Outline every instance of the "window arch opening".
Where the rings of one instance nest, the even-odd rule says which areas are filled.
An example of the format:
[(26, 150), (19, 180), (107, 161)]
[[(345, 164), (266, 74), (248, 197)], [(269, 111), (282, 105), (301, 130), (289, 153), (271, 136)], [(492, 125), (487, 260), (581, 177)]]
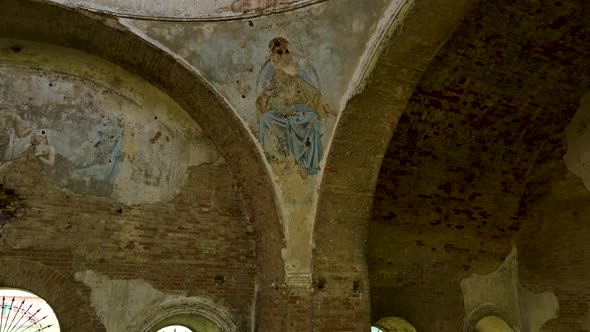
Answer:
[(222, 331), (219, 326), (212, 321), (200, 315), (190, 314), (177, 314), (161, 320), (151, 328), (150, 328), (145, 331), (154, 332), (220, 332)]
[(58, 320), (52, 308), (45, 300), (33, 293), (20, 289), (0, 288), (0, 331), (29, 332), (60, 332), (60, 328)]
[(371, 327), (371, 332), (417, 332), (414, 326), (406, 320), (402, 318), (398, 317), (387, 317), (378, 321), (375, 325)]
[(506, 321), (501, 318), (491, 315), (493, 316), (487, 316), (483, 318), (478, 321), (475, 327), (475, 332), (516, 332)]
[(157, 332), (196, 332), (185, 326), (179, 325), (171, 325), (169, 326), (167, 326), (162, 328)]
[(503, 310), (497, 306), (492, 304), (483, 304), (471, 311), (465, 320), (463, 331), (468, 332), (520, 332), (520, 328), (516, 320), (512, 318), (510, 314), (508, 314)]

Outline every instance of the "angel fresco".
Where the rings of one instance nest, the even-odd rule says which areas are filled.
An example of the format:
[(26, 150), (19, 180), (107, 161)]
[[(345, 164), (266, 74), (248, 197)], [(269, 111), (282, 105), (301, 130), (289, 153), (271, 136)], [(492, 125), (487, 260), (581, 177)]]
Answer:
[(320, 168), (319, 165), (323, 155), (321, 120), (327, 117), (336, 115), (320, 92), (310, 75), (296, 65), (287, 40), (279, 37), (272, 40), (269, 44), (270, 60), (272, 67), (265, 75), (264, 88), (257, 98), (256, 106), (259, 128), (259, 139), (268, 161), (272, 163), (285, 163), (298, 169), (300, 175), (305, 178), (309, 175), (316, 175)]

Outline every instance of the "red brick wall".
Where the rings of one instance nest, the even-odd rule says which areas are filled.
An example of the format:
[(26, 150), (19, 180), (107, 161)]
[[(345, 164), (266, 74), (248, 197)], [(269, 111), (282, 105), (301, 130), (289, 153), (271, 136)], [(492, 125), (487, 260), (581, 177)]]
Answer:
[[(204, 295), (219, 301), (233, 312), (240, 327), (247, 330), (250, 323), (250, 312), (253, 301), (256, 267), (253, 229), (243, 210), (237, 183), (226, 169), (205, 165), (192, 168), (179, 196), (167, 203), (126, 206), (107, 199), (78, 195), (58, 188), (51, 183), (37, 164), (25, 161), (18, 161), (2, 170), (0, 178), (5, 197), (12, 196), (12, 205), (24, 206), (24, 216), (14, 213), (3, 229), (0, 245), (0, 256), (41, 263), (70, 278), (78, 271), (92, 270), (106, 275), (112, 279), (143, 279), (162, 292), (185, 292), (189, 295)], [(76, 287), (88, 297), (88, 288), (77, 282)], [(223, 283), (216, 283), (216, 277), (223, 277)]]

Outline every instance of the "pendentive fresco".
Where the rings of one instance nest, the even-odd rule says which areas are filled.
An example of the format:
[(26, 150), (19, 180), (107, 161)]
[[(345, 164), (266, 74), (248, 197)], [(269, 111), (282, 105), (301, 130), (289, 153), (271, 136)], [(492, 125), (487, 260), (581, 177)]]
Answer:
[(318, 88), (319, 82), (313, 67), (304, 68), (303, 61), (295, 61), (286, 39), (278, 37), (270, 41), (269, 45), (270, 61), (264, 66), (261, 76), (264, 87), (256, 99), (256, 106), (259, 124), (259, 141), (269, 162), (282, 164), (285, 170), (299, 172), (302, 178), (318, 173), (323, 153), (321, 120), (336, 115)]
[(278, 15), (263, 15), (247, 19), (218, 22), (190, 22), (120, 19), (121, 23), (145, 38), (163, 47), (172, 54), (193, 67), (227, 102), (241, 118), (256, 140), (269, 166), (286, 235), (286, 248), (283, 254), (289, 284), (307, 285), (310, 279), (312, 237), (317, 189), (324, 171), (327, 155), (338, 117), (357, 87), (371, 53), (366, 48), (374, 46), (384, 28), (380, 23), (388, 22), (405, 2), (396, 0), (342, 0), (326, 1)]

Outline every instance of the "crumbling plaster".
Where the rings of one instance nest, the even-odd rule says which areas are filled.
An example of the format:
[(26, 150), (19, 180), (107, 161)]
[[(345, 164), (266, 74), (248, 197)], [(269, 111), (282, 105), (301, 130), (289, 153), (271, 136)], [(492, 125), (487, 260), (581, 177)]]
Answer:
[[(156, 332), (152, 329), (163, 321), (173, 319), (187, 322), (193, 326), (198, 326), (198, 332), (237, 332), (237, 326), (232, 322), (231, 315), (221, 304), (215, 303), (205, 295), (188, 297), (184, 294), (174, 294), (161, 292), (145, 281), (140, 279), (126, 280), (110, 280), (108, 276), (88, 270), (75, 273), (76, 280), (83, 282), (91, 289), (91, 303), (95, 310), (97, 315), (108, 331), (127, 331)], [(171, 306), (175, 310), (168, 310)], [(215, 317), (210, 321), (208, 317)], [(202, 310), (196, 311), (195, 307)], [(158, 312), (157, 316), (153, 312)], [(185, 317), (177, 317), (181, 315)]]
[[(179, 192), (189, 167), (218, 161), (220, 156), (212, 142), (178, 104), (160, 90), (134, 75), (103, 60), (74, 50), (17, 40), (2, 39), (0, 43), (0, 75), (2, 79), (0, 85), (0, 116), (5, 124), (2, 134), (3, 145), (0, 149), (0, 166), (20, 158), (24, 158), (34, 136), (43, 136), (55, 152), (54, 161), (43, 166), (57, 184), (74, 192), (112, 198), (126, 204), (151, 203), (170, 200)], [(13, 128), (12, 116), (28, 129), (28, 135), (19, 137)]]
[[(265, 174), (264, 167), (260, 167), (260, 157), (253, 149), (247, 134), (220, 97), (211, 90), (203, 80), (186, 66), (137, 37), (111, 19), (34, 1), (8, 1), (0, 2), (0, 35), (70, 46), (94, 54), (125, 68), (154, 84), (174, 98), (192, 118), (208, 125), (203, 130), (215, 137), (215, 144), (228, 160), (228, 167), (238, 179), (232, 179), (226, 169), (204, 165), (190, 174), (209, 177), (200, 182), (193, 176), (192, 182), (198, 189), (202, 182), (213, 184), (210, 192), (214, 192), (226, 211), (216, 216), (216, 211), (207, 209), (212, 203), (205, 201), (207, 195), (183, 186), (191, 195), (173, 203), (184, 217), (179, 220), (172, 213), (165, 218), (167, 227), (172, 222), (181, 222), (194, 218), (209, 220), (216, 219), (225, 221), (234, 220), (233, 224), (209, 224), (210, 229), (230, 228), (234, 225), (247, 225), (247, 218), (236, 217), (234, 213), (241, 209), (240, 199), (234, 196), (238, 187), (242, 188), (248, 209), (257, 212), (250, 215), (255, 224), (258, 270), (257, 277), (261, 284), (257, 300), (257, 315), (264, 316), (269, 312), (281, 312), (282, 300), (271, 286), (271, 281), (283, 280), (284, 268), (279, 254), (283, 238), (279, 227), (271, 191), (266, 176), (258, 177), (248, 176)], [(94, 232), (102, 233), (108, 228), (91, 220), (95, 214), (86, 212), (89, 206), (96, 207), (96, 212), (107, 215), (104, 220), (116, 215), (118, 221), (125, 219), (143, 220), (147, 217), (157, 217), (161, 204), (148, 205), (131, 209), (131, 215), (123, 215), (119, 205), (108, 201), (74, 195), (64, 195), (47, 183), (45, 178), (36, 173), (30, 179), (42, 180), (38, 187), (49, 188), (53, 195), (48, 195), (46, 199), (55, 201), (72, 199), (79, 202), (85, 202), (83, 206), (74, 205), (70, 211), (66, 203), (57, 208), (54, 222), (48, 222), (44, 214), (34, 214), (40, 221), (27, 230), (42, 233), (45, 228), (64, 228), (68, 231), (52, 234), (68, 236), (72, 223), (57, 215), (62, 206), (68, 215), (83, 211), (76, 220), (89, 221), (90, 229), (82, 225), (73, 232), (92, 236)], [(69, 274), (70, 265), (80, 263), (79, 257), (60, 247), (39, 259)], [(149, 271), (164, 263), (161, 259), (158, 265), (145, 265), (145, 255), (134, 255), (130, 258)], [(2, 255), (29, 255), (36, 247), (2, 251)], [(113, 262), (108, 253), (101, 258), (93, 256), (107, 271)], [(152, 252), (157, 255), (167, 249), (148, 243), (146, 249), (155, 248)], [(200, 213), (186, 215), (187, 209), (209, 211), (212, 218)], [(121, 269), (111, 273), (122, 275), (133, 273), (136, 269)], [(204, 278), (212, 282), (213, 276), (200, 274), (189, 282), (197, 281)], [(227, 286), (209, 288), (212, 293), (225, 292)], [(157, 231), (161, 223), (153, 223), (156, 228), (150, 227), (143, 230), (148, 232)], [(99, 236), (91, 239), (92, 245), (102, 243)], [(115, 256), (122, 257), (128, 251), (120, 248)], [(238, 274), (245, 270), (252, 271), (252, 265), (242, 266)], [(98, 247), (97, 255), (112, 248), (108, 243), (102, 252)], [(129, 249), (137, 253), (138, 247), (130, 243)], [(218, 178), (225, 182), (220, 186), (213, 185)], [(75, 245), (76, 249), (87, 250), (88, 246)], [(166, 286), (174, 289), (182, 286), (176, 283)], [(140, 269), (156, 278), (159, 274)], [(215, 240), (222, 241), (228, 233), (224, 233)], [(205, 245), (211, 245), (216, 248), (225, 247), (215, 245), (209, 240)], [(35, 193), (34, 198), (43, 197), (43, 193)], [(191, 256), (190, 263), (200, 264)], [(116, 228), (123, 223), (109, 223)], [(215, 273), (209, 267), (204, 273)], [(236, 292), (250, 289), (242, 286)], [(23, 188), (27, 196), (32, 192)], [(24, 238), (20, 229), (17, 235)], [(68, 243), (77, 239), (67, 238)], [(212, 250), (212, 256), (220, 250)], [(196, 205), (198, 200), (205, 205)], [(73, 223), (76, 227), (84, 223)], [(248, 235), (254, 231), (249, 227)], [(234, 251), (236, 258), (241, 254)], [(150, 239), (160, 239), (156, 235)], [(235, 296), (243, 299), (248, 296)], [(26, 227), (30, 224), (20, 223)], [(16, 176), (21, 173), (19, 168)]]
[(466, 332), (472, 332), (479, 320), (488, 315), (499, 317), (504, 320), (517, 332), (540, 332), (544, 323), (558, 316), (559, 306), (557, 298), (553, 292), (548, 291), (537, 294), (530, 291), (520, 285), (517, 251), (515, 247), (496, 271), (483, 275), (473, 274), (461, 281), (461, 287), (465, 309), (465, 324)]
[[(256, 102), (264, 87), (265, 70), (269, 65), (268, 42), (278, 36), (286, 38), (298, 68), (313, 74), (316, 86), (336, 113), (340, 114), (352, 94), (356, 92), (369, 69), (383, 39), (391, 26), (404, 20), (402, 15), (413, 2), (394, 0), (374, 0), (361, 2), (347, 0), (337, 2), (331, 1), (303, 8), (279, 15), (257, 17), (252, 19), (223, 22), (170, 22), (120, 19), (122, 23), (144, 38), (170, 52), (195, 68), (231, 104), (257, 141), (260, 133), (256, 109)], [(311, 280), (311, 265), (313, 234), (318, 188), (324, 169), (324, 162), (320, 161), (320, 173), (316, 176), (302, 177), (297, 171), (284, 164), (269, 164), (277, 193), (279, 208), (282, 212), (286, 246), (282, 253), (289, 283), (307, 287)], [(323, 160), (328, 153), (338, 116), (321, 119), (323, 153), (318, 157)]]

